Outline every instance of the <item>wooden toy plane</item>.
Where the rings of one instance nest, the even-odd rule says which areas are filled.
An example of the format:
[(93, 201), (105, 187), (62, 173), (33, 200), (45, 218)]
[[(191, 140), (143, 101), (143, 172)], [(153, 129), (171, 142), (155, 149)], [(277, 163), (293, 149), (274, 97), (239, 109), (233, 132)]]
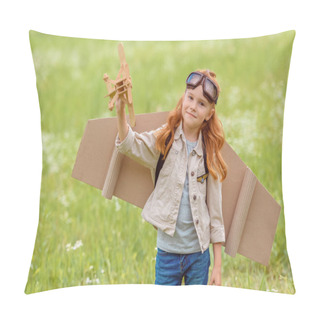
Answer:
[[(268, 265), (281, 207), (259, 181), (254, 174), (239, 157), (229, 144), (225, 141), (221, 151), (223, 157), (228, 167), (228, 173), (226, 178), (222, 183), (222, 207), (226, 239), (224, 244), (226, 253), (233, 257), (238, 253), (264, 265)], [(106, 199), (111, 199), (113, 195), (134, 205), (143, 208), (154, 187), (153, 178), (149, 169), (119, 153), (115, 145), (115, 141), (117, 133), (117, 117), (88, 120), (80, 145), (72, 173), (72, 177), (102, 190), (102, 194)], [(114, 82), (107, 80), (107, 87), (110, 83), (117, 85), (126, 92), (129, 105), (129, 113), (131, 105), (130, 122), (135, 124), (135, 132), (141, 132), (155, 130), (166, 122), (168, 112), (159, 112), (137, 115), (135, 120), (131, 93), (131, 81), (124, 57), (123, 46), (119, 47), (119, 54), (121, 62), (121, 68), (119, 74), (124, 68), (126, 71), (126, 78), (120, 78)], [(117, 88), (109, 94), (112, 99), (110, 103), (115, 101)]]
[(120, 95), (123, 95), (128, 106), (130, 122), (131, 127), (135, 127), (135, 118), (133, 106), (132, 93), (132, 83), (129, 71), (129, 67), (126, 61), (125, 57), (124, 48), (122, 42), (118, 46), (118, 50), (121, 66), (118, 74), (116, 80), (111, 80), (106, 72), (104, 75), (103, 80), (105, 81), (108, 92), (108, 96), (107, 94), (106, 97), (110, 96), (110, 100), (108, 105), (110, 110), (112, 111), (114, 107), (114, 104)]

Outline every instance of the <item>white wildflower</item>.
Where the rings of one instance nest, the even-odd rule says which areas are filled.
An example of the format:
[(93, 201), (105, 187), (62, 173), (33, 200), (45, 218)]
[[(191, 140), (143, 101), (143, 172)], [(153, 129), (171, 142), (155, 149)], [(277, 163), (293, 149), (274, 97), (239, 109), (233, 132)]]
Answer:
[(73, 247), (71, 248), (74, 250), (78, 249), (79, 247), (83, 246), (83, 244), (81, 240), (77, 240)]
[(93, 281), (89, 279), (91, 278), (87, 277), (86, 282), (86, 284), (91, 284), (92, 282)]

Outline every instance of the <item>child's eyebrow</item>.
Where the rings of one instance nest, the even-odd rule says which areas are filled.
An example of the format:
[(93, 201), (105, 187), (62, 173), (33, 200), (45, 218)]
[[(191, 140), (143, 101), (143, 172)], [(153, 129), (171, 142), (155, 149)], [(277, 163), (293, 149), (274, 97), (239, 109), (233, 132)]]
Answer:
[(207, 103), (206, 99), (199, 98), (198, 100), (201, 102), (205, 103), (203, 104)]
[[(207, 103), (207, 100), (205, 99), (200, 98), (198, 99), (200, 102)], [(188, 91), (188, 95), (192, 95), (190, 96), (194, 97), (194, 94), (192, 92)]]

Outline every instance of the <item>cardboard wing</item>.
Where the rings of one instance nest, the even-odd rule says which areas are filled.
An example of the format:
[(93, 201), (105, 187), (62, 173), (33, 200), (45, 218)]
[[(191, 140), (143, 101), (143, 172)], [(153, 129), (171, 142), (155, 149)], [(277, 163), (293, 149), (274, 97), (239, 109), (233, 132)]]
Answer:
[[(228, 168), (227, 178), (222, 182), (222, 206), (226, 237), (225, 252), (233, 257), (238, 253), (264, 265), (268, 265), (281, 207), (257, 179), (252, 172), (239, 157), (226, 141), (221, 151)], [(150, 170), (118, 152), (115, 146), (115, 141), (117, 133), (117, 118), (103, 118), (88, 120), (80, 145), (73, 170), (72, 177), (101, 190), (104, 197), (111, 199), (113, 195), (143, 209), (143, 207), (154, 188)], [(168, 112), (153, 113), (136, 115), (136, 125), (134, 130), (138, 132), (150, 131), (159, 127), (166, 122)]]

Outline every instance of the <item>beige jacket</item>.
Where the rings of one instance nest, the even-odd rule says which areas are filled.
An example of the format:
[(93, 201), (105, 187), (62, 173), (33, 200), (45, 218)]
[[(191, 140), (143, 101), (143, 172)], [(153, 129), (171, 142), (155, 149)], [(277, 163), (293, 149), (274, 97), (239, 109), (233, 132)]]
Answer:
[[(202, 145), (202, 138), (200, 133), (197, 145), (188, 159), (186, 141), (182, 128), (182, 121), (175, 133), (174, 141), (158, 177), (157, 185), (149, 197), (142, 212), (142, 216), (145, 220), (169, 235), (173, 236), (174, 234), (185, 178), (187, 167), (188, 165), (190, 203), (193, 218), (200, 245), (203, 253), (209, 246), (209, 243), (225, 242), (225, 233), (222, 212), (222, 185), (220, 181), (216, 180), (209, 174), (206, 183), (197, 182), (197, 178), (205, 173)], [(117, 135), (116, 144), (119, 151), (129, 157), (150, 169), (153, 181), (155, 178), (155, 172), (160, 153), (155, 146), (156, 138), (153, 131), (141, 133), (134, 132), (130, 127), (127, 136), (121, 143)]]

